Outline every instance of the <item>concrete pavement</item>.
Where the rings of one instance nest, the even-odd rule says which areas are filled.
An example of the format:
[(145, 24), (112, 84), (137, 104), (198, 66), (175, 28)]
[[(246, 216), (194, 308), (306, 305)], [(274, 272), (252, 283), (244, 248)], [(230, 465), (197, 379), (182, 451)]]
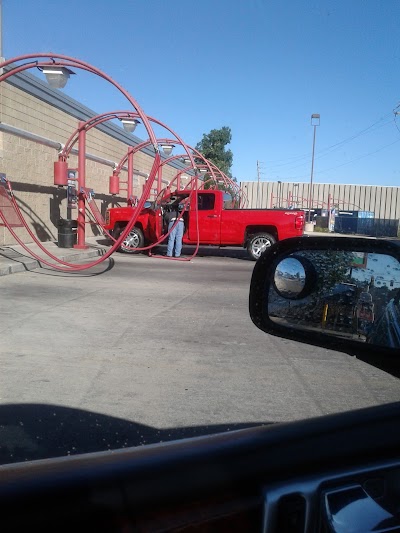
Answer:
[[(88, 246), (88, 250), (79, 250), (71, 248), (59, 248), (55, 242), (43, 242), (42, 245), (51, 253), (62, 260), (70, 261), (73, 263), (90, 262), (107, 251), (109, 247), (103, 237), (93, 237), (86, 240)], [(0, 276), (34, 270), (41, 266), (40, 262), (31, 256), (19, 245), (0, 246)], [(48, 257), (37, 245), (31, 243), (26, 245), (38, 256), (50, 262), (56, 264), (54, 260)], [(345, 235), (329, 233), (305, 232), (305, 236), (321, 236), (319, 237), (334, 236), (345, 237)], [(203, 248), (200, 253), (204, 252), (208, 255), (224, 255), (224, 252), (217, 249), (209, 249)], [(236, 249), (236, 255), (245, 257), (245, 252), (240, 249)], [(194, 253), (192, 247), (188, 253)]]
[(140, 445), (188, 436), (298, 419), (400, 400), (400, 381), (389, 374), (334, 349), (320, 348), (264, 334), (252, 324), (248, 311), (248, 293), (254, 263), (247, 259), (245, 252), (205, 250), (192, 262), (176, 262), (139, 255), (114, 254), (113, 258), (88, 271), (71, 273), (56, 272), (46, 268), (0, 277), (0, 366), (0, 463)]

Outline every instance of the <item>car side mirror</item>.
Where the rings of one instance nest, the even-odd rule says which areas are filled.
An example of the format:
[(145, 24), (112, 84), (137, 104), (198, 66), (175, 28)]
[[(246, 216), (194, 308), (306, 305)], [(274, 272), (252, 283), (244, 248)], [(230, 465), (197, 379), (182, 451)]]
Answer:
[(255, 265), (250, 288), (250, 315), (255, 325), (267, 333), (308, 343), (354, 353), (379, 351), (379, 355), (400, 356), (400, 246), (396, 242), (364, 238), (330, 237), (300, 237), (281, 241), (267, 249)]

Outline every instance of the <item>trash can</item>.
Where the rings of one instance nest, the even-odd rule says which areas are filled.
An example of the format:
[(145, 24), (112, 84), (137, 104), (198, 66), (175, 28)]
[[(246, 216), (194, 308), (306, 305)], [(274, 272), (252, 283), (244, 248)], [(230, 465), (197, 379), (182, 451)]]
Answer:
[(316, 216), (315, 221), (316, 222), (315, 226), (319, 228), (328, 229), (329, 225), (329, 217), (327, 216)]
[(65, 248), (72, 248), (77, 242), (77, 221), (69, 219), (59, 219), (57, 224), (58, 228), (58, 247)]

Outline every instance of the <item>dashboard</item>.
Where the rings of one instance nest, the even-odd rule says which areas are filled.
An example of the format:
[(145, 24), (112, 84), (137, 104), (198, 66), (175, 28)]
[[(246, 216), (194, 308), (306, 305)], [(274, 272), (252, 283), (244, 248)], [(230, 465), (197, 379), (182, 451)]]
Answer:
[(0, 466), (0, 498), (2, 531), (102, 531), (117, 532), (140, 531), (260, 531), (270, 533), (348, 531), (399, 531), (400, 424), (400, 402), (306, 420), (236, 431), (228, 433), (136, 448)]

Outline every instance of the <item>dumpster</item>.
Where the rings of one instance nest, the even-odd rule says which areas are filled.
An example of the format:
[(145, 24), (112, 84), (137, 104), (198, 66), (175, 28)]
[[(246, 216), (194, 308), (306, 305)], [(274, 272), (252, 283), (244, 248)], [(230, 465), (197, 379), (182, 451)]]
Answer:
[(319, 228), (328, 229), (329, 225), (329, 217), (327, 216), (316, 216), (315, 219), (315, 226)]
[(77, 242), (77, 221), (69, 219), (59, 219), (57, 224), (58, 228), (58, 247), (63, 248), (72, 248)]

